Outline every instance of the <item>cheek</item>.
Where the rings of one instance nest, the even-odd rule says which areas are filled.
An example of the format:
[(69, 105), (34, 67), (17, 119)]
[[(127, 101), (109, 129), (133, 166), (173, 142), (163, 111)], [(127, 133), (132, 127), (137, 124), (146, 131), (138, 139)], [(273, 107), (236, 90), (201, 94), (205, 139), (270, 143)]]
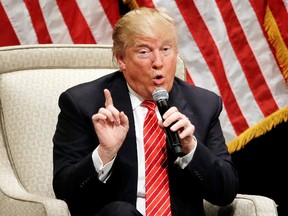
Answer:
[(133, 73), (134, 76), (138, 76), (138, 78), (139, 79), (141, 75), (145, 75), (145, 73), (149, 73), (151, 70), (151, 65), (150, 61), (146, 60), (147, 61), (141, 60), (137, 60), (133, 59), (128, 62), (126, 62), (126, 70), (132, 71), (130, 72)]
[(139, 82), (139, 83), (143, 84), (148, 81), (144, 81), (150, 77), (149, 73), (151, 73), (151, 62), (149, 59), (143, 60), (145, 59), (139, 59), (132, 57), (131, 56), (128, 60), (128, 57), (125, 62), (123, 67), (125, 67), (125, 71), (123, 70), (125, 76), (127, 80), (128, 80), (131, 82)]
[(166, 68), (167, 74), (169, 77), (174, 76), (176, 71), (177, 65), (177, 61), (176, 61), (173, 59), (169, 60), (168, 60), (164, 62), (164, 64)]
[(137, 89), (141, 86), (145, 85), (146, 86), (149, 82), (149, 77), (143, 70), (143, 68), (129, 67), (129, 69), (127, 65), (125, 66), (127, 66), (125, 71), (123, 71), (125, 77), (127, 81), (130, 85), (134, 87), (134, 89), (137, 88)]
[(126, 70), (124, 76), (125, 74), (125, 77), (128, 82), (132, 82), (137, 84), (138, 83), (140, 85), (145, 83), (145, 81), (146, 75), (141, 73), (141, 71), (133, 70)]

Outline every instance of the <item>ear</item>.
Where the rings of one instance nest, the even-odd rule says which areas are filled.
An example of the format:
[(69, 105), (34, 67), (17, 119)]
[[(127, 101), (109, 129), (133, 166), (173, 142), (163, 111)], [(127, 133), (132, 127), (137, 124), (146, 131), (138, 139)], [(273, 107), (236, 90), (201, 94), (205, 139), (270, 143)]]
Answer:
[(116, 56), (117, 61), (119, 66), (122, 71), (124, 71), (126, 68), (126, 66), (124, 58), (122, 54), (120, 53), (119, 52)]

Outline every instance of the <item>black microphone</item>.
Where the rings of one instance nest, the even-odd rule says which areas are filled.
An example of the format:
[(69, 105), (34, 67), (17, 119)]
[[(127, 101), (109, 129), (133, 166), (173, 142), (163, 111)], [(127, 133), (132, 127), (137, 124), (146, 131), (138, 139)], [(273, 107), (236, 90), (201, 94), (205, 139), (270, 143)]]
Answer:
[[(168, 103), (168, 100), (169, 96), (167, 91), (163, 88), (156, 88), (152, 94), (152, 97), (153, 99), (157, 104), (158, 109), (163, 119), (163, 115), (170, 107)], [(171, 125), (167, 127), (165, 127), (165, 132), (168, 138), (169, 144), (173, 151), (176, 156), (180, 156), (180, 157), (184, 155), (183, 150), (182, 152), (182, 147), (178, 133), (170, 130)]]

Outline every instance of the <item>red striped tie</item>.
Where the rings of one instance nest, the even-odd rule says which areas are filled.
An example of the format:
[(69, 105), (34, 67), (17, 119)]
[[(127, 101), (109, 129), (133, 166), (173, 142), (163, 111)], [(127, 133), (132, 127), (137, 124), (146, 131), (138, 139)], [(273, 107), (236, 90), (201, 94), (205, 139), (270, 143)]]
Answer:
[(144, 122), (144, 129), (143, 133), (144, 141), (145, 156), (146, 188), (146, 216), (166, 216), (171, 215), (170, 200), (169, 186), (167, 170), (168, 166), (167, 162), (166, 141), (166, 136), (163, 129), (162, 130), (158, 124), (158, 120), (155, 111), (156, 105), (153, 101), (146, 100), (141, 104), (148, 109)]

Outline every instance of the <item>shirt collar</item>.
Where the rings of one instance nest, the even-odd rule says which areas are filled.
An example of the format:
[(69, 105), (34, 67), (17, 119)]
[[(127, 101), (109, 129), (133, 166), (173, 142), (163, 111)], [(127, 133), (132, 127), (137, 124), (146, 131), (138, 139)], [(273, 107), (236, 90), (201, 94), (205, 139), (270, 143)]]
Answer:
[(128, 88), (131, 101), (133, 112), (139, 105), (140, 107), (141, 103), (145, 100), (131, 88), (127, 82), (127, 84)]

